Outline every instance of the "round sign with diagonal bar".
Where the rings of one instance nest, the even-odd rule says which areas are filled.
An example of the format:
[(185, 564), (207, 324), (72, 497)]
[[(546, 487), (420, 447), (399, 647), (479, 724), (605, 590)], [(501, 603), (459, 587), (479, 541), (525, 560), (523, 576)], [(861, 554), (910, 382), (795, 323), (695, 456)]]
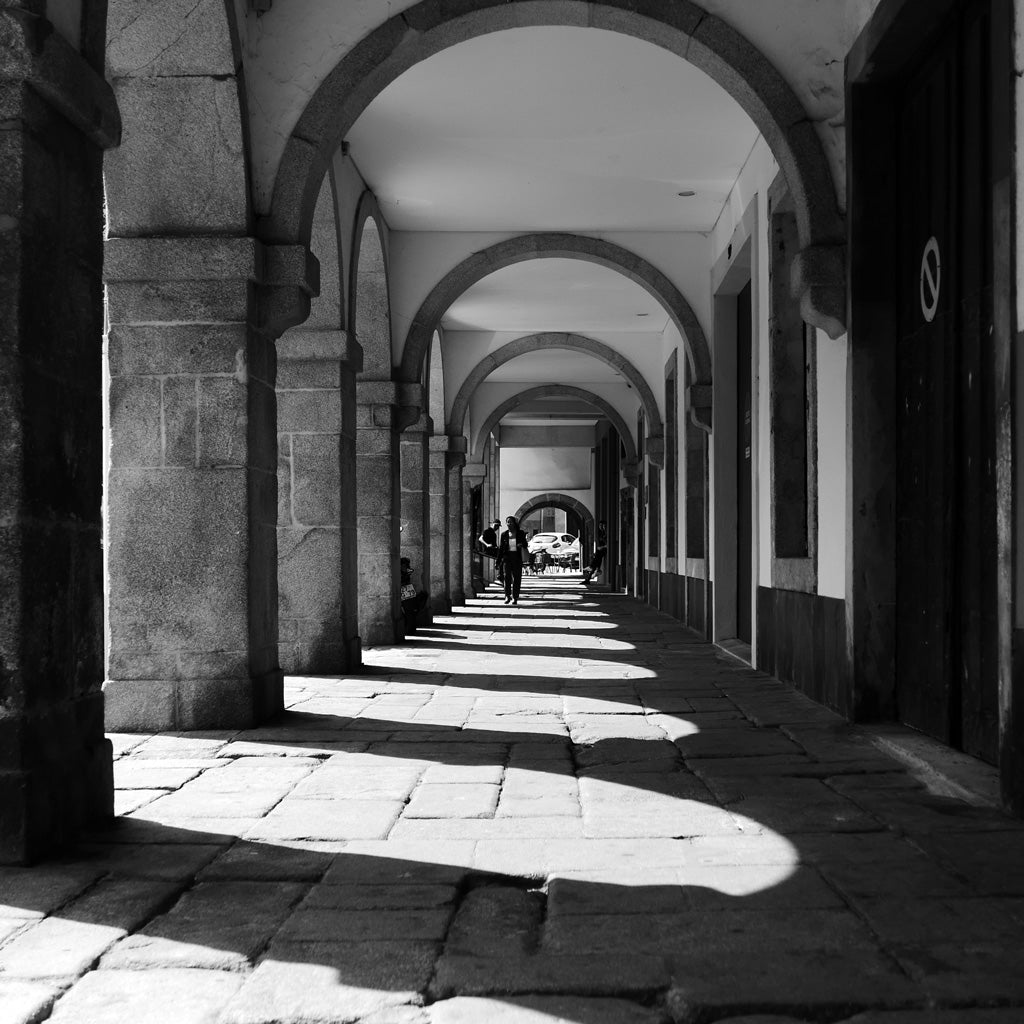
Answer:
[(936, 239), (933, 235), (926, 244), (922, 257), (920, 275), (920, 300), (922, 312), (927, 323), (931, 323), (934, 319), (938, 308), (941, 289), (941, 263), (939, 246)]

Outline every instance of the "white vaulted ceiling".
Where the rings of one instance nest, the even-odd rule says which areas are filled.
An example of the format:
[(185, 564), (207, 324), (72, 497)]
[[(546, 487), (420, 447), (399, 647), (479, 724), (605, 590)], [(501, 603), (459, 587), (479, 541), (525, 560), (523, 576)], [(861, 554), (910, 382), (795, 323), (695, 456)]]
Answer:
[[(461, 231), (709, 231), (756, 138), (757, 129), (735, 101), (700, 70), (652, 44), (615, 33), (593, 29), (546, 27), (507, 30), (460, 43), (411, 68), (375, 98), (349, 132), (350, 152), (394, 230)], [(693, 188), (697, 195), (682, 199), (677, 192)]]
[(603, 331), (642, 331), (660, 334), (667, 325), (668, 315), (660, 303), (641, 287), (617, 271), (580, 260), (551, 258), (521, 262), (494, 272), (473, 285), (455, 301), (444, 316), (443, 322), (446, 329), (509, 331), (528, 333), (549, 331), (583, 333)]

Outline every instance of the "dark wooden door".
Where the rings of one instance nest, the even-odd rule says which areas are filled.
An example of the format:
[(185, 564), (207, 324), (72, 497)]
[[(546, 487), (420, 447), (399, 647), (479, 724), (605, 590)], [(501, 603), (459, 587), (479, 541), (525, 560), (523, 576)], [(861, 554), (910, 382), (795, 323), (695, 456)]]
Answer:
[(752, 288), (749, 282), (737, 297), (736, 317), (737, 327), (737, 448), (736, 456), (737, 472), (737, 637), (747, 643), (752, 643), (753, 630), (752, 617), (752, 525), (753, 466), (752, 453)]
[(900, 131), (900, 342), (897, 354), (896, 615), (896, 689), (899, 718), (907, 724), (993, 762), (996, 755), (995, 591), (996, 551), (991, 335), (992, 316), (991, 229), (992, 208), (988, 164), (988, 3), (965, 4), (922, 66), (909, 78), (902, 97)]

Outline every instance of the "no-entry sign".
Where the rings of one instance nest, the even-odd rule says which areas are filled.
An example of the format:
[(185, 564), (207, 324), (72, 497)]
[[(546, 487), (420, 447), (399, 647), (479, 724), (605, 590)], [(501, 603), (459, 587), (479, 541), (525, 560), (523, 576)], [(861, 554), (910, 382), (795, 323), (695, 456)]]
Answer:
[(938, 307), (941, 288), (941, 263), (939, 246), (936, 239), (933, 235), (926, 244), (922, 255), (920, 275), (920, 300), (922, 312), (926, 321), (930, 323), (934, 320)]

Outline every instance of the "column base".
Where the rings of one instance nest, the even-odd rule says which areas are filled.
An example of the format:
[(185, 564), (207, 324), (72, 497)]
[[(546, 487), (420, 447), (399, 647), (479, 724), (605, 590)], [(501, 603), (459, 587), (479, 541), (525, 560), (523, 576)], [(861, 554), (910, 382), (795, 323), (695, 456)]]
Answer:
[(249, 728), (283, 711), (283, 673), (279, 669), (253, 677), (240, 677), (172, 680), (108, 680), (104, 683), (106, 730), (114, 732), (151, 732)]

